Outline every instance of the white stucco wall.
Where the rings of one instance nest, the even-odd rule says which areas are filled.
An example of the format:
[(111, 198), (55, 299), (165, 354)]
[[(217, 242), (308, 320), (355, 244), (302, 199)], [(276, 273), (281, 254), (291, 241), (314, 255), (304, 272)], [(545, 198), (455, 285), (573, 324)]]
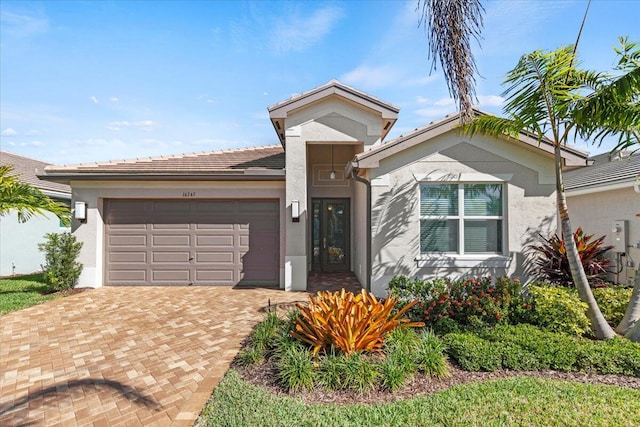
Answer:
[[(452, 131), (382, 160), (379, 167), (372, 170), (372, 232), (373, 236), (372, 255), (372, 290), (378, 295), (386, 295), (386, 286), (393, 276), (403, 274), (411, 277), (432, 278), (437, 276), (498, 275), (526, 276), (523, 250), (538, 233), (547, 234), (556, 229), (556, 216), (553, 161), (536, 150), (500, 140), (477, 136), (470, 140)], [(461, 174), (463, 180), (451, 182), (481, 182), (485, 179), (503, 180), (504, 192), (505, 247), (503, 256), (424, 256), (419, 253), (419, 184), (429, 176), (440, 179), (446, 174)]]
[[(84, 224), (74, 220), (72, 225), (74, 234), (83, 244), (79, 260), (84, 267), (78, 283), (78, 287), (99, 287), (103, 285), (104, 273), (104, 236), (103, 203), (104, 199), (115, 198), (148, 199), (258, 199), (279, 199), (281, 216), (280, 231), (285, 229), (285, 220), (284, 185), (284, 181), (240, 182), (225, 181), (211, 182), (201, 181), (183, 182), (166, 182), (160, 181), (150, 182), (78, 181), (71, 183), (73, 194), (73, 202), (82, 201), (88, 204), (87, 220)], [(281, 287), (284, 286), (285, 256), (285, 247), (284, 234), (281, 232), (280, 245), (280, 277)], [(182, 194), (186, 192), (194, 195), (186, 198)], [(285, 217), (290, 219), (290, 214)]]
[[(612, 240), (612, 231), (614, 220), (626, 220), (628, 238), (627, 247), (625, 251), (626, 256), (620, 258), (622, 262), (612, 270), (620, 272), (616, 274), (610, 274), (608, 279), (622, 283), (629, 283), (629, 279), (633, 277), (640, 261), (640, 250), (636, 247), (640, 242), (640, 215), (640, 194), (635, 192), (631, 184), (626, 188), (608, 190), (588, 193), (578, 192), (567, 192), (567, 200), (572, 226), (575, 229), (581, 226), (587, 234), (594, 234), (596, 238), (606, 234), (605, 244), (610, 245), (615, 244)], [(614, 251), (609, 251), (608, 256), (616, 261), (617, 256)]]
[(35, 216), (24, 223), (19, 223), (17, 213), (13, 212), (5, 216), (0, 216), (0, 276), (8, 276), (14, 274), (26, 274), (42, 270), (41, 266), (44, 262), (44, 254), (38, 250), (38, 244), (43, 243), (45, 234), (62, 232), (70, 229), (60, 227), (59, 219), (55, 215), (48, 213), (44, 216)]

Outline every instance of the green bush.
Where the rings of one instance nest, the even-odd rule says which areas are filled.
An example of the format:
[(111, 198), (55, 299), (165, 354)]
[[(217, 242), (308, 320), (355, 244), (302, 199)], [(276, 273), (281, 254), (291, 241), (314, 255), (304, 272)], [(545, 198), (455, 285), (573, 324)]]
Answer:
[(401, 304), (406, 304), (410, 301), (419, 300), (418, 304), (411, 309), (410, 316), (412, 320), (424, 321), (426, 325), (437, 330), (452, 329), (452, 324), (444, 319), (450, 319), (461, 325), (477, 326), (482, 325), (494, 325), (508, 320), (511, 306), (519, 300), (521, 289), (519, 279), (512, 280), (504, 276), (498, 278), (494, 281), (490, 276), (455, 280), (440, 278), (424, 281), (417, 279), (411, 280), (404, 276), (398, 276), (393, 278), (389, 284), (390, 295), (399, 298)]
[(624, 316), (627, 307), (632, 295), (632, 288), (625, 288), (617, 286), (608, 286), (610, 287), (597, 288), (592, 290), (599, 307), (608, 323), (614, 327), (618, 325)]
[(420, 333), (420, 339), (417, 346), (413, 351), (413, 362), (418, 370), (423, 373), (438, 378), (442, 378), (450, 376), (449, 369), (445, 355), (446, 346), (443, 341), (431, 331), (427, 330)]
[(587, 305), (581, 301), (577, 293), (573, 292), (566, 288), (547, 286), (530, 286), (528, 290), (532, 307), (530, 315), (530, 319), (532, 323), (550, 331), (561, 332), (576, 335), (581, 335), (589, 330), (590, 322), (586, 315)]
[(275, 364), (278, 380), (286, 389), (294, 391), (300, 389), (312, 389), (314, 382), (313, 358), (310, 351), (298, 342), (291, 342), (291, 345), (286, 345), (280, 348), (275, 357)]
[(81, 273), (83, 266), (77, 260), (82, 246), (82, 242), (77, 242), (75, 237), (70, 233), (49, 233), (45, 235), (45, 242), (38, 245), (39, 250), (45, 253), (45, 263), (42, 267), (44, 271), (46, 281), (53, 289), (57, 291), (70, 289), (74, 287)]
[(603, 341), (597, 341), (561, 333), (546, 331), (532, 325), (499, 325), (494, 328), (472, 332), (447, 334), (444, 338), (449, 354), (461, 368), (470, 371), (506, 369), (517, 370), (529, 370), (552, 369), (562, 371), (582, 371), (606, 374), (620, 374), (640, 376), (640, 344), (621, 338)]

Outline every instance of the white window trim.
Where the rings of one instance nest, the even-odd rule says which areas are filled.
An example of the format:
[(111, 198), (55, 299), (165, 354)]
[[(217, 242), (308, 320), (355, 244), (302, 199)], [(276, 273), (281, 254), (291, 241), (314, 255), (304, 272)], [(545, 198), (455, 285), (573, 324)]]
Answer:
[[(419, 182), (418, 189), (418, 201), (421, 196), (421, 184), (454, 184), (458, 186), (458, 215), (446, 216), (423, 216), (419, 214), (419, 221), (426, 219), (442, 219), (447, 220), (454, 219), (458, 221), (458, 252), (421, 252), (421, 241), (418, 237), (418, 255), (415, 259), (419, 267), (476, 267), (481, 265), (488, 267), (508, 267), (511, 261), (510, 257), (505, 255), (509, 253), (507, 246), (507, 235), (506, 194), (507, 186), (503, 180), (492, 180), (474, 181), (466, 180), (442, 181), (424, 180)], [(502, 216), (486, 216), (468, 217), (468, 219), (494, 219), (502, 221), (501, 245), (502, 253), (464, 253), (464, 184), (495, 184), (499, 182), (502, 186)], [(464, 174), (465, 178), (472, 178), (487, 177), (487, 174)], [(512, 175), (505, 176), (509, 181)], [(457, 176), (462, 179), (463, 174)]]

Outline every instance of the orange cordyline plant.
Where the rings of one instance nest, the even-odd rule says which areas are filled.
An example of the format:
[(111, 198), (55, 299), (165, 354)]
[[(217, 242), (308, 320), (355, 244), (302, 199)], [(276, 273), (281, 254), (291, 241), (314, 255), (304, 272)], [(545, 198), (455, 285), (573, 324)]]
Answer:
[(290, 333), (295, 338), (312, 346), (314, 354), (318, 354), (321, 350), (325, 351), (333, 347), (340, 350), (346, 354), (363, 351), (368, 352), (378, 352), (382, 350), (385, 334), (396, 328), (417, 327), (425, 326), (423, 322), (412, 322), (408, 319), (401, 317), (418, 301), (413, 301), (392, 315), (393, 310), (398, 300), (392, 296), (381, 302), (372, 294), (363, 289), (358, 295), (344, 290), (337, 292), (318, 292), (316, 296), (310, 296), (310, 302), (308, 306), (297, 304), (300, 314), (296, 320), (295, 330)]

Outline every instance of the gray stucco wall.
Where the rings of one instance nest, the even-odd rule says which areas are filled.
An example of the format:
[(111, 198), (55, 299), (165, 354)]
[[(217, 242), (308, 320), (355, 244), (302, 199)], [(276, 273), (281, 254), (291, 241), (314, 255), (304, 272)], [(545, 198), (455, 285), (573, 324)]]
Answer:
[[(595, 192), (584, 194), (567, 193), (567, 200), (572, 226), (575, 230), (580, 225), (587, 234), (595, 234), (595, 238), (606, 234), (605, 243), (609, 245), (613, 244), (612, 239), (613, 222), (617, 220), (626, 220), (628, 231), (628, 246), (625, 251), (628, 256), (620, 258), (621, 264), (612, 270), (620, 272), (616, 274), (610, 274), (608, 279), (622, 283), (629, 283), (629, 279), (633, 277), (640, 261), (640, 250), (634, 246), (640, 242), (640, 218), (636, 215), (640, 214), (640, 194), (634, 192), (633, 187), (629, 186), (628, 188), (624, 188)], [(616, 261), (617, 256), (611, 251), (607, 255)]]
[[(372, 257), (372, 290), (379, 295), (385, 295), (388, 281), (395, 275), (403, 274), (411, 277), (432, 278), (437, 276), (492, 275), (507, 275), (526, 278), (523, 249), (535, 238), (537, 233), (547, 234), (556, 229), (556, 210), (553, 180), (553, 160), (537, 150), (505, 141), (478, 136), (470, 140), (461, 136), (454, 130), (382, 160), (379, 167), (372, 170), (372, 230), (373, 238)], [(479, 256), (421, 255), (419, 244), (419, 184), (427, 179), (446, 180), (453, 182), (472, 182), (503, 181), (504, 191), (505, 248), (502, 256)]]

